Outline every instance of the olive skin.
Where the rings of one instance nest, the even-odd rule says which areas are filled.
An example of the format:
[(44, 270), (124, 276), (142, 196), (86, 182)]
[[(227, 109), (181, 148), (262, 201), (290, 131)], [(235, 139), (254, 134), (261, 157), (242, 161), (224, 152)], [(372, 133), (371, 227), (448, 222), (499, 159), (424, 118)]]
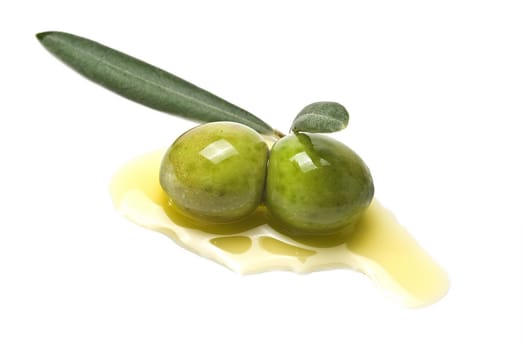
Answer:
[(281, 138), (272, 148), (269, 159), (265, 195), (265, 203), (272, 217), (292, 234), (299, 235), (326, 235), (354, 225), (372, 200), (374, 193), (373, 181), (369, 170), (360, 157), (343, 143), (323, 135), (315, 134), (297, 133)]
[(227, 222), (239, 220), (249, 215), (260, 205), (263, 194), (268, 156), (268, 147), (261, 135), (252, 129), (239, 123), (227, 122), (214, 122), (198, 126), (181, 135), (171, 146), (167, 151), (162, 161), (160, 171), (160, 184), (169, 197), (175, 208), (190, 217), (211, 222)]

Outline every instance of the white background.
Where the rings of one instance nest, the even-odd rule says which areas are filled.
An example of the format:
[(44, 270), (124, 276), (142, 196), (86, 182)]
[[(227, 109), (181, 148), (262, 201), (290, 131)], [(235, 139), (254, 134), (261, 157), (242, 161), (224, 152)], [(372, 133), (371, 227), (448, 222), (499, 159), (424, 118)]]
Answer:
[[(0, 205), (0, 349), (522, 349), (523, 345), (522, 148), (523, 89), (522, 14), (515, 1), (252, 2), (210, 1), (79, 2), (74, 1), (4, 1), (0, 6)], [(374, 174), (377, 198), (397, 215), (421, 244), (448, 271), (452, 284), (448, 295), (437, 304), (418, 310), (405, 309), (388, 301), (365, 276), (344, 270), (298, 275), (283, 271), (243, 277), (181, 248), (162, 235), (135, 226), (116, 215), (108, 193), (108, 181), (119, 166), (138, 154), (166, 146), (193, 123), (147, 109), (106, 91), (69, 70), (40, 46), (33, 34), (48, 30), (61, 30), (88, 37), (153, 63), (253, 112), (280, 130), (286, 130), (296, 113), (309, 102), (332, 99), (345, 105), (352, 116), (348, 129), (336, 135), (363, 156)]]

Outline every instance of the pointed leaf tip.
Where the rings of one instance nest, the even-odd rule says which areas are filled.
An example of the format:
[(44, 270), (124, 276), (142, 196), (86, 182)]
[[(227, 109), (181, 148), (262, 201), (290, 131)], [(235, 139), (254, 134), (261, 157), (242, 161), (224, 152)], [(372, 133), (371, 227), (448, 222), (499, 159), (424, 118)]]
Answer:
[(48, 31), (44, 32), (37, 33), (36, 35), (35, 35), (37, 39), (41, 42), (45, 39), (45, 37), (54, 32)]

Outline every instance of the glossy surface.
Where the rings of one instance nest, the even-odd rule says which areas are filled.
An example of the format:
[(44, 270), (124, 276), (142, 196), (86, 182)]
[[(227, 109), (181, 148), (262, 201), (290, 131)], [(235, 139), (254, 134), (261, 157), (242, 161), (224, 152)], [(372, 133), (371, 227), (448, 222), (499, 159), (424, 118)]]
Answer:
[[(375, 199), (362, 216), (360, 223), (350, 235), (343, 231), (339, 235), (302, 238), (290, 238), (287, 231), (277, 228), (271, 220), (263, 206), (247, 219), (228, 224), (214, 224), (191, 220), (174, 210), (156, 178), (163, 152), (155, 152), (137, 158), (126, 165), (114, 176), (111, 186), (113, 202), (118, 211), (130, 220), (142, 226), (165, 234), (179, 244), (189, 250), (226, 266), (232, 270), (243, 274), (277, 270), (289, 270), (301, 273), (338, 268), (348, 268), (362, 272), (374, 281), (384, 294), (397, 302), (410, 307), (417, 307), (431, 304), (443, 297), (449, 287), (448, 277), (443, 269), (427, 254), (398, 222), (393, 215)], [(344, 274), (338, 274), (339, 278), (343, 279)], [(350, 298), (350, 288), (346, 294)], [(343, 286), (343, 281), (338, 285)]]
[(366, 166), (359, 156), (342, 143), (326, 136), (314, 134), (300, 134), (287, 135), (273, 146), (269, 160), (266, 189), (266, 204), (272, 216), (297, 235), (312, 234), (327, 234), (354, 224), (373, 198), (374, 190), (371, 174)]
[(240, 124), (228, 122), (218, 122), (205, 124), (192, 129), (180, 136), (167, 151), (163, 159), (160, 171), (160, 183), (178, 209), (185, 214), (195, 218), (216, 222), (224, 222), (238, 220), (250, 214), (260, 204), (263, 192), (268, 154), (268, 148), (263, 138), (253, 130)]

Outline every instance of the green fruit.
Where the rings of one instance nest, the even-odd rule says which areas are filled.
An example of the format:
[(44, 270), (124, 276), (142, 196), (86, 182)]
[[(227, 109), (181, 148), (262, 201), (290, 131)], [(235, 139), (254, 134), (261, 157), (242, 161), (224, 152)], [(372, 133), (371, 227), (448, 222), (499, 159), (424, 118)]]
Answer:
[(247, 216), (257, 208), (262, 200), (268, 154), (268, 148), (263, 138), (252, 129), (241, 124), (230, 122), (215, 122), (201, 125), (190, 130), (179, 137), (168, 150), (162, 161), (160, 172), (160, 184), (170, 198), (175, 207), (188, 216), (213, 222), (227, 222), (241, 219)]
[(356, 223), (359, 217), (371, 202), (374, 192), (373, 180), (367, 167), (358, 155), (342, 143), (323, 135), (299, 133), (287, 136), (279, 140), (272, 148), (269, 160), (265, 194), (266, 205), (272, 217), (282, 224), (294, 234), (312, 234), (319, 235), (332, 233)]

